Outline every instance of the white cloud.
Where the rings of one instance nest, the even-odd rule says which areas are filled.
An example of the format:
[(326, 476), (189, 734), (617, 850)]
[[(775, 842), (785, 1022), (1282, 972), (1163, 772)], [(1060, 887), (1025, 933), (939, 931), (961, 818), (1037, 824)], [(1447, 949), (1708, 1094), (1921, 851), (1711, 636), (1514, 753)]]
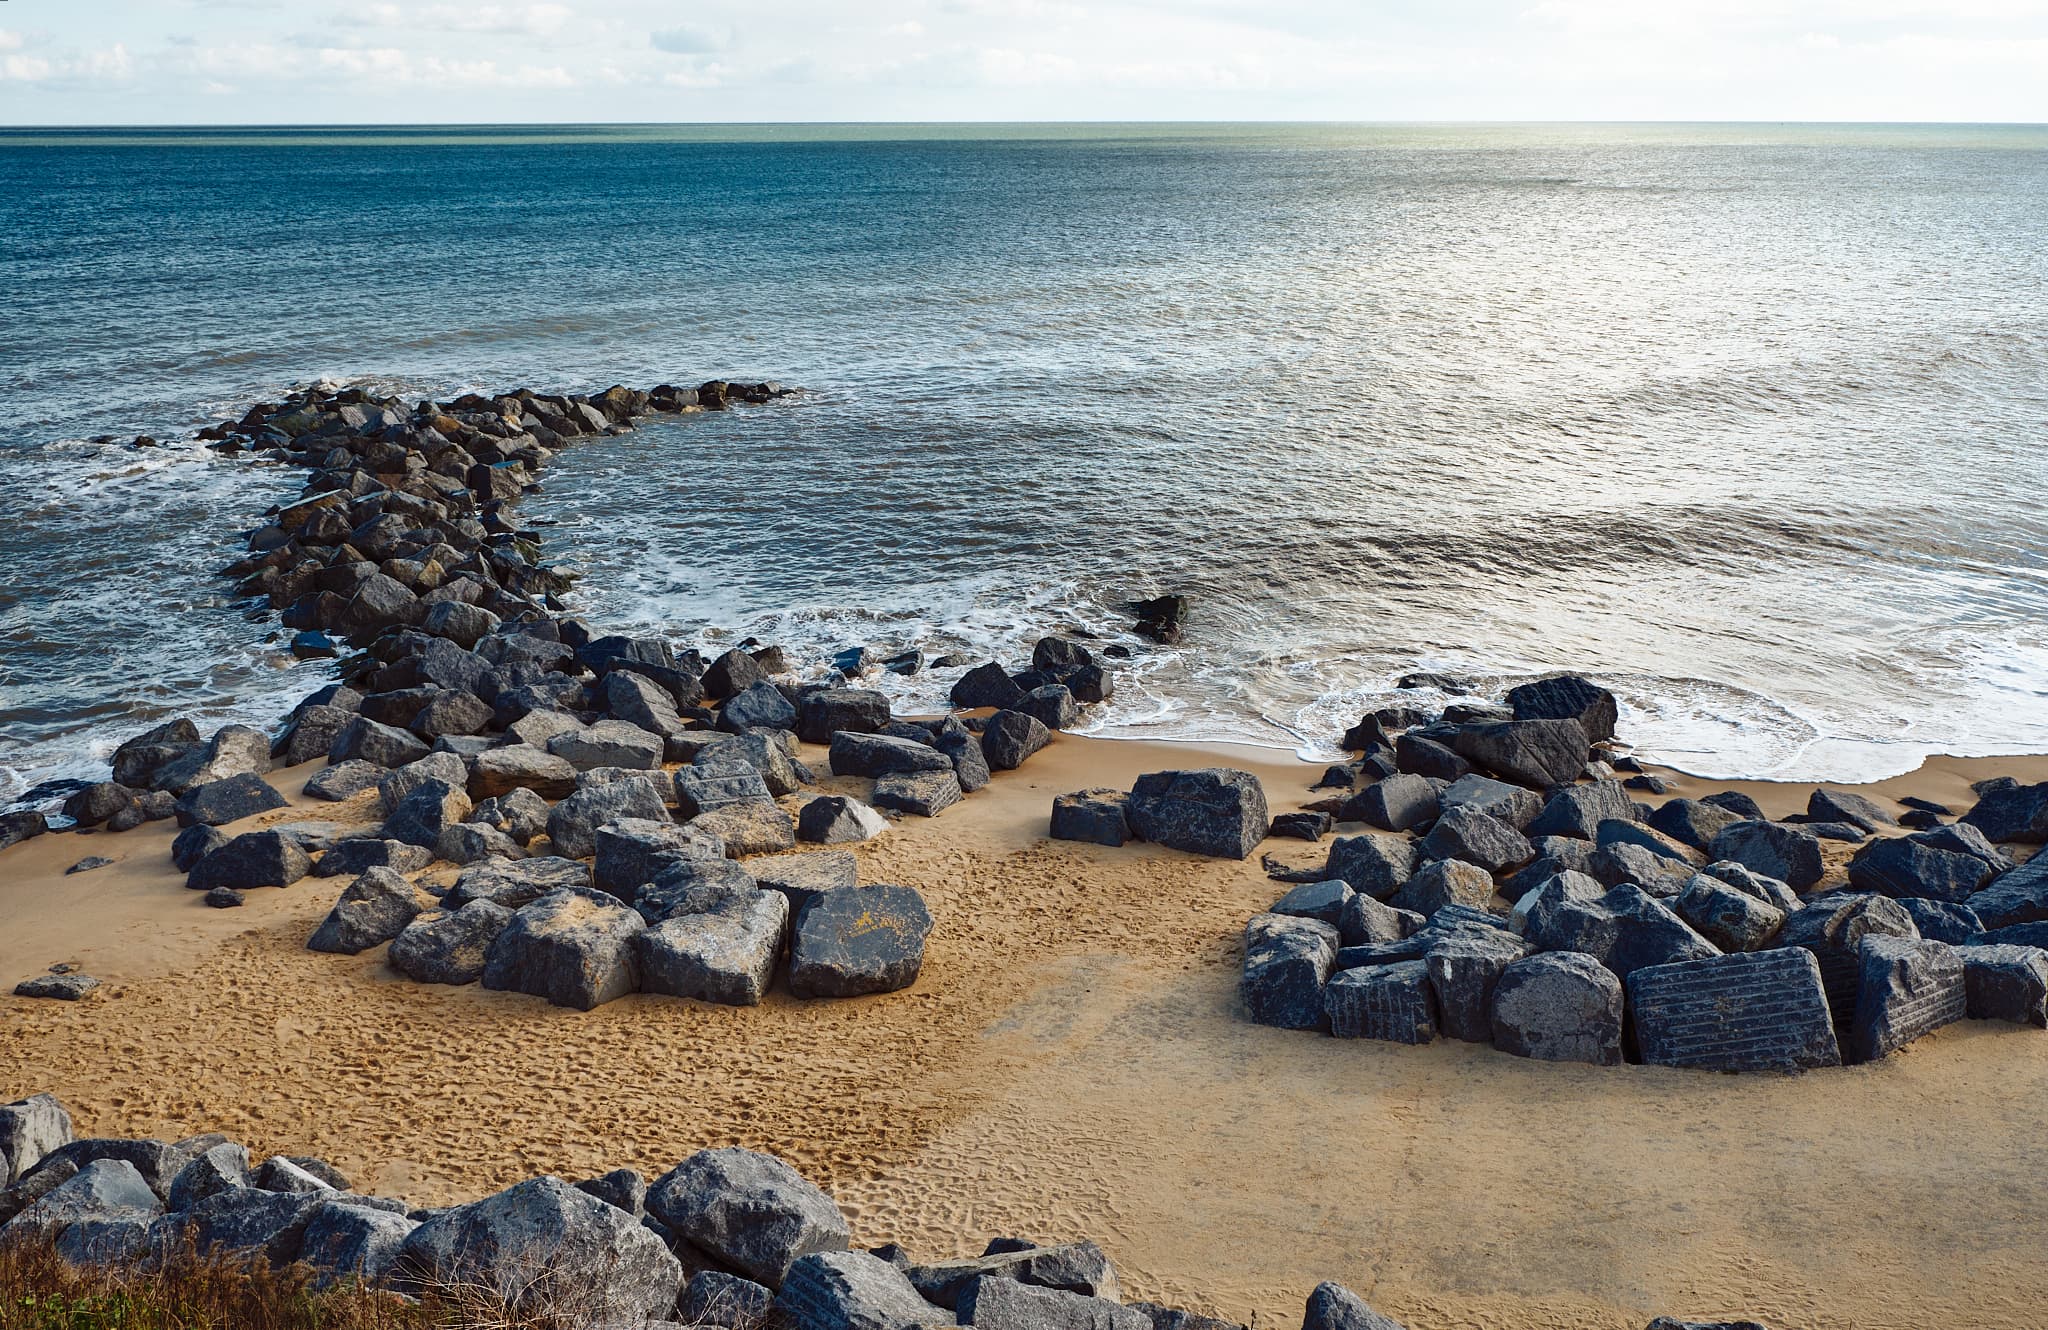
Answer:
[(0, 51), (11, 51), (21, 49), (26, 43), (25, 34), (17, 30), (5, 29), (0, 29)]
[(650, 34), (650, 43), (655, 49), (672, 54), (693, 55), (713, 54), (724, 50), (732, 41), (731, 29), (719, 30), (704, 25), (686, 24), (655, 31)]
[(133, 79), (137, 63), (123, 43), (117, 42), (112, 46), (81, 52), (56, 53), (49, 56), (20, 55), (10, 54), (0, 58), (0, 82), (76, 85), (122, 83)]
[(556, 3), (538, 3), (519, 5), (477, 5), (433, 4), (409, 7), (393, 3), (374, 3), (337, 14), (338, 22), (361, 26), (515, 36), (550, 37), (562, 31), (577, 14), (569, 6)]

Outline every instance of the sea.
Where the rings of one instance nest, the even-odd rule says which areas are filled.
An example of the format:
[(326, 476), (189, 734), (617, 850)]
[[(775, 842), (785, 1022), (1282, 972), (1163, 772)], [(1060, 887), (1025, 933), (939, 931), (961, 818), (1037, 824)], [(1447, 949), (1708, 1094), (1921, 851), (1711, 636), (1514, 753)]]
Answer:
[[(1039, 635), (1082, 632), (1133, 652), (1084, 730), (1104, 737), (1247, 741), (1321, 757), (1362, 710), (1496, 690), (1545, 671), (1583, 670), (1623, 699), (1622, 733), (1645, 758), (1711, 777), (1853, 782), (1911, 770), (1927, 755), (2048, 752), (2048, 129), (2034, 125), (1053, 125), (0, 129), (0, 803), (54, 777), (99, 777), (116, 741), (168, 715), (267, 724), (331, 676), (331, 662), (295, 662), (273, 614), (217, 574), (301, 474), (203, 450), (196, 429), (321, 379), (422, 399), (486, 390), (773, 378), (802, 391), (764, 407), (671, 418), (564, 452), (522, 511), (580, 581), (573, 603), (593, 623), (716, 650), (749, 637), (786, 646), (814, 672), (844, 646), (1022, 661)], [(1192, 603), (1184, 639), (1165, 647), (1133, 635), (1125, 601), (1170, 592)], [(955, 670), (878, 678), (906, 712), (941, 708)], [(1450, 688), (1399, 689), (1415, 671), (1452, 676)]]

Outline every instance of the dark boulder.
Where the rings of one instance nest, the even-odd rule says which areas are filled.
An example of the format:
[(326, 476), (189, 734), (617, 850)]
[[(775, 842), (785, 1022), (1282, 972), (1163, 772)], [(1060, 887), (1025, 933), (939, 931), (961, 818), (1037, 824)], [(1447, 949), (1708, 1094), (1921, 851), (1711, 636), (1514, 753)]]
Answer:
[(1334, 965), (1340, 939), (1337, 927), (1314, 919), (1268, 913), (1252, 917), (1244, 932), (1240, 993), (1250, 1018), (1254, 1023), (1292, 1029), (1327, 1029), (1323, 989)]
[(1136, 781), (1127, 804), (1131, 828), (1140, 838), (1170, 848), (1219, 857), (1246, 859), (1264, 838), (1270, 821), (1264, 791), (1257, 778), (1248, 772), (1219, 768), (1149, 773)]
[(417, 982), (462, 985), (477, 982), (483, 976), (489, 951), (496, 938), (513, 922), (514, 910), (486, 899), (475, 899), (451, 911), (431, 911), (420, 914), (392, 942), (386, 960), (396, 970)]
[(1438, 1027), (1434, 990), (1424, 961), (1419, 959), (1340, 970), (1323, 988), (1326, 1026), (1335, 1037), (1373, 1039), (1409, 1044), (1431, 1043)]
[(1757, 872), (1785, 882), (1796, 891), (1804, 892), (1820, 882), (1825, 867), (1818, 838), (1800, 828), (1770, 821), (1749, 820), (1730, 824), (1715, 835), (1706, 851), (1710, 861), (1732, 860)]
[(1496, 885), (1493, 877), (1485, 868), (1457, 859), (1441, 859), (1429, 863), (1414, 874), (1393, 894), (1387, 903), (1398, 910), (1409, 911), (1428, 917), (1447, 905), (1460, 904), (1484, 910), (1495, 893)]
[(176, 819), (181, 828), (199, 825), (220, 826), (288, 806), (288, 801), (257, 774), (243, 774), (188, 787), (176, 804)]
[(521, 992), (547, 999), (551, 1004), (589, 1010), (636, 990), (640, 979), (634, 937), (646, 927), (641, 916), (609, 895), (589, 889), (571, 888), (549, 893), (523, 908), (490, 945), (483, 977), (484, 988)]
[(432, 860), (432, 853), (426, 848), (372, 836), (346, 838), (334, 843), (324, 852), (314, 868), (314, 875), (321, 877), (347, 876), (353, 878), (372, 868), (390, 869), (400, 873), (414, 872), (426, 868)]
[(845, 1251), (850, 1233), (845, 1218), (831, 1198), (775, 1156), (737, 1148), (700, 1150), (649, 1186), (646, 1209), (682, 1239), (722, 1264), (770, 1288), (781, 1288), (793, 1265), (806, 1255)]
[(749, 730), (793, 731), (798, 727), (799, 713), (794, 704), (773, 684), (764, 679), (754, 683), (729, 698), (719, 712), (718, 727), (726, 732), (741, 732)]
[(1513, 959), (1502, 969), (1493, 990), (1489, 1027), (1495, 1047), (1511, 1054), (1540, 1060), (1585, 1062), (1610, 1066), (1622, 1062), (1623, 988), (1615, 974), (1586, 954), (1571, 952), (1550, 952)]
[(795, 920), (791, 941), (788, 980), (790, 992), (796, 997), (846, 997), (899, 990), (915, 982), (923, 961), (925, 940), (934, 923), (922, 897), (910, 887), (878, 885), (822, 891), (807, 902)]
[(548, 837), (555, 854), (577, 860), (595, 854), (595, 837), (598, 827), (624, 818), (670, 821), (668, 808), (652, 777), (632, 777), (579, 789), (555, 805), (548, 818)]
[(1613, 694), (1580, 676), (1567, 674), (1538, 680), (1509, 689), (1505, 699), (1517, 721), (1548, 720), (1568, 720), (1577, 722), (1590, 742), (1597, 743), (1614, 738), (1618, 714), (1617, 702)]
[(1538, 789), (1573, 783), (1585, 769), (1590, 745), (1585, 731), (1575, 719), (1543, 719), (1474, 724), (1460, 728), (1452, 744), (1456, 752), (1475, 766), (1502, 779)]
[(1334, 926), (1339, 926), (1349, 904), (1357, 895), (1341, 879), (1322, 882), (1303, 884), (1286, 893), (1271, 908), (1270, 913), (1285, 916), (1312, 919)]
[(406, 879), (388, 868), (371, 868), (351, 883), (306, 944), (309, 950), (340, 954), (356, 954), (397, 937), (420, 912), (414, 889)]
[(952, 772), (952, 760), (930, 745), (913, 740), (877, 734), (841, 731), (830, 739), (829, 761), (833, 774), (842, 776), (879, 777), (892, 774), (926, 772)]
[(949, 770), (884, 775), (875, 781), (872, 796), (874, 806), (881, 809), (930, 817), (962, 800), (962, 791), (953, 773)]
[(1422, 958), (1434, 996), (1438, 1030), (1443, 1036), (1474, 1042), (1488, 1042), (1492, 1035), (1492, 1016), (1496, 986), (1507, 965), (1528, 955), (1529, 947), (1518, 937), (1501, 929), (1482, 928), (1451, 931), (1429, 942)]
[(1414, 732), (1400, 734), (1395, 746), (1397, 771), (1429, 778), (1453, 781), (1472, 772), (1473, 765), (1447, 745), (1427, 736)]
[(1356, 837), (1340, 838), (1332, 842), (1325, 876), (1344, 880), (1356, 891), (1380, 900), (1388, 899), (1414, 874), (1418, 861), (1415, 845), (1404, 836), (1369, 833)]
[(1967, 1014), (1971, 1019), (1997, 1020), (2048, 1028), (2048, 951), (2030, 946), (1991, 944), (1959, 946), (1956, 950), (1964, 965)]
[(2003, 843), (2042, 844), (2048, 841), (2048, 781), (2039, 784), (2002, 786), (1985, 789), (1974, 807), (1963, 817), (1962, 822), (1976, 828), (1991, 842)]
[(1052, 731), (1069, 729), (1080, 721), (1082, 714), (1078, 701), (1066, 686), (1055, 683), (1036, 687), (1028, 691), (1024, 697), (1013, 705), (1013, 709), (1034, 717)]
[(1918, 898), (1946, 902), (1964, 902), (1994, 876), (1991, 865), (1976, 855), (1929, 846), (1918, 835), (1899, 838), (1883, 838), (1869, 841), (1849, 862), (1848, 877), (1851, 886), (1863, 891), (1872, 891), (1898, 898)]
[(1815, 823), (1843, 823), (1857, 828), (1868, 834), (1881, 836), (1898, 827), (1897, 821), (1871, 800), (1849, 791), (1816, 788), (1810, 795), (1807, 810), (1808, 821)]
[(708, 700), (719, 701), (737, 696), (753, 686), (769, 682), (769, 673), (746, 651), (734, 647), (710, 662), (702, 677), (703, 694)]
[(808, 801), (799, 812), (796, 825), (797, 838), (811, 843), (831, 845), (856, 843), (867, 840), (888, 830), (889, 824), (874, 808), (849, 796), (821, 796)]
[(1439, 791), (1437, 786), (1422, 776), (1397, 772), (1362, 791), (1345, 805), (1346, 814), (1377, 828), (1393, 832), (1407, 831), (1433, 821), (1439, 814)]
[(1850, 1061), (1877, 1061), (1920, 1036), (1967, 1017), (1967, 998), (1964, 961), (1955, 948), (1935, 941), (1871, 935), (1861, 942), (1857, 1001), (1851, 1025)]
[(1512, 826), (1486, 813), (1467, 807), (1451, 807), (1439, 817), (1417, 848), (1418, 855), (1425, 861), (1456, 859), (1477, 865), (1491, 873), (1511, 871), (1527, 863), (1535, 857), (1534, 849), (1528, 840)]
[(1677, 914), (1710, 942), (1725, 952), (1755, 951), (1765, 946), (1776, 936), (1784, 921), (1786, 911), (1705, 873), (1695, 874), (1671, 905)]
[(1616, 886), (1596, 900), (1565, 899), (1540, 914), (1532, 914), (1525, 924), (1524, 937), (1543, 951), (1581, 951), (1595, 958), (1625, 980), (1637, 969), (1717, 956), (1721, 953), (1668, 908), (1633, 885)]
[(949, 701), (954, 709), (967, 710), (986, 708), (1004, 709), (1013, 707), (1023, 700), (1025, 692), (999, 663), (991, 661), (968, 671), (952, 685)]
[(313, 865), (297, 836), (279, 829), (246, 833), (231, 839), (199, 861), (187, 875), (186, 887), (201, 892), (218, 887), (245, 890), (261, 887), (285, 887), (309, 875)]
[(1644, 1063), (1725, 1071), (1794, 1071), (1839, 1064), (1841, 1060), (1819, 967), (1812, 955), (1797, 948), (1712, 957), (1638, 969), (1626, 981), (1631, 1017)]
[(788, 1330), (934, 1330), (955, 1324), (953, 1318), (920, 1297), (901, 1271), (884, 1260), (864, 1252), (828, 1251), (802, 1256), (790, 1265), (772, 1309), (771, 1320)]
[(641, 991), (729, 1005), (758, 1005), (769, 987), (781, 951), (789, 914), (789, 900), (779, 892), (754, 889), (727, 898), (708, 911), (672, 914), (635, 936)]
[(889, 700), (882, 694), (865, 690), (834, 688), (815, 691), (804, 697), (800, 713), (799, 735), (806, 743), (829, 744), (833, 735), (842, 731), (873, 734), (890, 722)]
[(1633, 821), (1634, 803), (1621, 782), (1612, 779), (1564, 787), (1556, 792), (1524, 829), (1530, 837), (1554, 835), (1592, 841), (1602, 821)]
[(1123, 790), (1095, 789), (1056, 796), (1053, 802), (1049, 834), (1054, 839), (1085, 842), (1121, 847), (1131, 838), (1131, 830), (1127, 817), (1128, 796)]
[(380, 767), (393, 768), (402, 766), (426, 756), (429, 746), (406, 730), (377, 722), (365, 716), (358, 716), (339, 733), (328, 753), (330, 762), (338, 763), (351, 759), (359, 759)]
[(1745, 820), (1742, 814), (1716, 804), (1684, 798), (1669, 800), (1650, 814), (1649, 825), (1683, 844), (1702, 851), (1707, 851), (1715, 835), (1734, 823)]

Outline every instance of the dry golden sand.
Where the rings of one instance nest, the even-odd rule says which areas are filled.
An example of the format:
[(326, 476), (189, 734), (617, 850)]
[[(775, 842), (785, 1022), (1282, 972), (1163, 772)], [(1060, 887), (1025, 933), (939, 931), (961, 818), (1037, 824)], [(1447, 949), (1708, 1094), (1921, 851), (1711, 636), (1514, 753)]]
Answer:
[[(922, 980), (910, 991), (852, 1002), (798, 1003), (779, 994), (756, 1010), (633, 997), (585, 1015), (513, 995), (417, 986), (392, 977), (377, 952), (349, 959), (305, 952), (302, 942), (345, 883), (327, 878), (254, 894), (242, 911), (205, 910), (168, 865), (169, 829), (42, 837), (0, 855), (0, 980), (79, 960), (107, 984), (78, 1005), (0, 998), (0, 1097), (55, 1091), (93, 1133), (179, 1135), (220, 1128), (263, 1150), (320, 1153), (371, 1187), (427, 1203), (467, 1197), (543, 1170), (577, 1178), (625, 1163), (655, 1173), (703, 1145), (738, 1143), (776, 1151), (836, 1192), (865, 1244), (895, 1238), (929, 1255), (975, 1252), (992, 1234), (1097, 1238), (1120, 1263), (1130, 1295), (1164, 1297), (1267, 1326), (1294, 1320), (1314, 1282), (1338, 1278), (1416, 1329), (1641, 1326), (1654, 1313), (1754, 1314), (1775, 1327), (2034, 1327), (2048, 1320), (2047, 1040), (2033, 1031), (1968, 1022), (1876, 1066), (1781, 1078), (1535, 1064), (1458, 1042), (1414, 1049), (1254, 1028), (1235, 1009), (1236, 941), (1245, 919), (1282, 891), (1257, 868), (1136, 846), (1116, 851), (1043, 839), (1051, 795), (1092, 785), (1126, 786), (1140, 770), (1225, 761), (1258, 769), (1278, 810), (1299, 806), (1316, 771), (1271, 753), (1062, 739), (1022, 770), (932, 822), (912, 821), (861, 851), (864, 878), (920, 887), (938, 918)], [(1943, 760), (1882, 790), (1967, 803), (1967, 780), (2006, 770), (2040, 779), (2048, 762)], [(1803, 803), (1807, 787), (1747, 787), (1778, 813)], [(90, 853), (116, 865), (66, 878), (61, 869)], [(337, 815), (304, 803), (262, 821)], [(1305, 863), (1317, 852), (1284, 840), (1266, 847)]]

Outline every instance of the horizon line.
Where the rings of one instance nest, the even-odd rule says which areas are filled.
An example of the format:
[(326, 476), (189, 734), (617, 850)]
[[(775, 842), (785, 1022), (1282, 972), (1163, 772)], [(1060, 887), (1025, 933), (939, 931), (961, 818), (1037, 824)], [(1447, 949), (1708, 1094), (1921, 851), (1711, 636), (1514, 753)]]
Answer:
[(29, 130), (179, 130), (615, 128), (810, 128), (1114, 126), (1189, 127), (1549, 127), (1553, 126), (1738, 127), (1805, 126), (1907, 128), (1942, 127), (2048, 129), (2048, 121), (1923, 120), (1846, 120), (1763, 117), (1746, 119), (1484, 118), (1303, 119), (1254, 117), (1229, 119), (1059, 118), (1021, 119), (608, 120), (542, 120), (444, 121), (420, 120), (334, 121), (25, 122), (0, 124), (0, 133)]

